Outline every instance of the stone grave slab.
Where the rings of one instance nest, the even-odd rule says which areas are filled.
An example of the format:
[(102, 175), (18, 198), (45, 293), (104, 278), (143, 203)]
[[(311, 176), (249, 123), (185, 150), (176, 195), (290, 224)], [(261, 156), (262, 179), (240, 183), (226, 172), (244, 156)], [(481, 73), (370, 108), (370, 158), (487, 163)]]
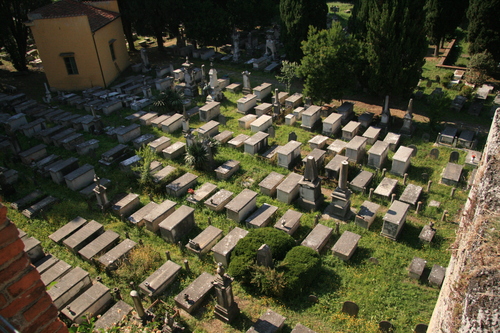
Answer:
[(52, 240), (57, 243), (59, 243), (71, 235), (75, 232), (82, 227), (87, 224), (87, 220), (79, 216), (77, 216), (77, 217), (67, 223), (56, 231), (50, 235), (48, 237)]
[(174, 243), (178, 242), (181, 238), (188, 234), (195, 225), (194, 216), (194, 209), (187, 206), (183, 205), (162, 221), (159, 225), (161, 237), (167, 241), (167, 242)]
[(186, 143), (179, 141), (178, 141), (164, 149), (162, 152), (165, 158), (168, 159), (172, 160), (177, 158), (184, 154), (186, 151)]
[(414, 257), (408, 269), (408, 271), (409, 277), (418, 280), (420, 279), (424, 271), (427, 261), (421, 258), (415, 257)]
[(342, 140), (347, 141), (349, 141), (353, 139), (358, 133), (361, 127), (361, 123), (354, 121), (350, 121), (349, 123), (342, 128)]
[(140, 126), (139, 124), (132, 124), (130, 125), (119, 129), (115, 132), (118, 142), (122, 144), (128, 143), (141, 135), (141, 131)]
[(168, 115), (159, 115), (158, 117), (154, 118), (151, 122), (151, 126), (161, 129), (162, 127), (162, 125), (161, 124), (171, 116)]
[(225, 206), (228, 218), (237, 222), (242, 222), (250, 213), (256, 209), (256, 203), (257, 193), (248, 189), (244, 189), (233, 199), (229, 202)]
[(118, 241), (120, 236), (115, 232), (111, 230), (107, 230), (80, 250), (78, 252), (85, 260), (90, 261), (99, 255), (105, 252), (115, 245)]
[(460, 180), (462, 174), (463, 166), (458, 164), (449, 162), (445, 168), (442, 174), (441, 181), (444, 184), (451, 186), (457, 187)]
[(382, 168), (387, 158), (389, 149), (389, 145), (387, 142), (378, 140), (373, 145), (369, 150), (368, 153), (368, 160), (367, 165), (375, 168), (380, 169)]
[(232, 251), (235, 247), (240, 239), (244, 238), (249, 232), (245, 230), (237, 227), (235, 227), (211, 249), (213, 253), (215, 262), (222, 263), (224, 267), (228, 267), (230, 260), (230, 256)]
[(278, 220), (274, 226), (274, 228), (285, 231), (288, 235), (293, 235), (300, 225), (300, 220), (303, 214), (299, 212), (295, 211), (291, 209), (288, 209), (282, 217)]
[(164, 292), (167, 287), (172, 283), (181, 270), (181, 266), (169, 260), (168, 260), (151, 275), (138, 285), (141, 292), (150, 297), (155, 297), (159, 295)]
[(76, 145), (83, 143), (85, 140), (83, 134), (79, 133), (75, 133), (65, 138), (64, 140), (60, 141), (60, 145), (65, 149), (69, 151), (75, 150)]
[(434, 264), (429, 275), (428, 280), (429, 284), (439, 287), (441, 287), (442, 284), (444, 280), (446, 272), (446, 268), (436, 264)]
[(176, 113), (161, 123), (161, 128), (163, 132), (169, 133), (171, 134), (180, 129), (182, 125), (182, 121), (183, 117), (182, 114)]
[(337, 256), (342, 260), (346, 261), (350, 259), (354, 253), (358, 246), (358, 243), (361, 237), (360, 235), (353, 233), (349, 231), (345, 231), (337, 241), (332, 248), (333, 255)]
[(221, 239), (223, 234), (221, 229), (215, 227), (210, 225), (193, 239), (186, 244), (186, 248), (192, 252), (198, 255), (203, 255), (210, 251), (215, 244)]
[(17, 170), (9, 169), (8, 170), (1, 172), (0, 173), (0, 183), (3, 184), (13, 185), (14, 184), (18, 181), (19, 177), (19, 174)]
[(204, 202), (205, 205), (212, 210), (219, 212), (220, 211), (224, 208), (227, 203), (231, 201), (233, 194), (234, 193), (224, 189), (222, 189), (208, 199)]
[(99, 147), (99, 140), (95, 139), (91, 139), (79, 144), (75, 146), (76, 152), (80, 155), (85, 155), (90, 153), (91, 152), (95, 152)]
[(323, 168), (324, 160), (326, 153), (327, 152), (321, 149), (315, 148), (303, 159), (302, 158), (302, 162), (304, 166), (305, 167), (308, 157), (311, 156), (313, 157), (315, 162), (316, 162), (317, 168), (319, 170), (321, 170)]
[(380, 208), (380, 205), (369, 201), (364, 201), (355, 217), (355, 223), (359, 226), (368, 230), (374, 221), (377, 213)]
[(154, 134), (148, 133), (140, 136), (133, 140), (132, 143), (135, 149), (138, 150), (142, 147), (148, 144), (156, 138)]
[(151, 122), (158, 117), (158, 113), (154, 112), (147, 112), (146, 114), (142, 115), (139, 119), (139, 123), (142, 125), (148, 126), (151, 125)]
[(148, 143), (148, 147), (150, 147), (150, 149), (157, 153), (161, 152), (165, 149), (170, 146), (171, 142), (171, 139), (165, 136), (162, 136)]
[(70, 157), (67, 159), (56, 162), (47, 168), (48, 172), (49, 172), (52, 179), (56, 184), (63, 184), (65, 181), (64, 176), (79, 168), (78, 167), (78, 158)]
[(374, 175), (373, 173), (365, 170), (363, 170), (349, 183), (349, 187), (352, 191), (357, 192), (362, 192), (366, 189), (368, 189)]
[(24, 197), (12, 203), (11, 204), (11, 208), (15, 210), (19, 210), (22, 209), (28, 205), (40, 199), (44, 194), (44, 192), (40, 190), (35, 190)]
[(427, 333), (428, 327), (428, 325), (426, 324), (420, 323), (415, 326), (414, 333)]
[(19, 234), (19, 238), (21, 239), (25, 239), (23, 238), (27, 237), (26, 231), (25, 233), (23, 230), (22, 230), (18, 228), (17, 229)]
[(102, 313), (108, 305), (113, 302), (113, 298), (108, 287), (98, 282), (96, 282), (86, 291), (79, 296), (65, 308), (61, 309), (61, 313), (65, 315), (68, 319), (75, 323), (80, 324), (85, 321), (85, 317), (90, 313), (90, 317), (94, 317)]
[(99, 330), (108, 330), (114, 328), (129, 315), (133, 311), (133, 307), (126, 303), (122, 300), (119, 300), (94, 323), (94, 329)]
[(379, 184), (374, 191), (374, 194), (378, 195), (384, 198), (389, 199), (391, 195), (394, 191), (397, 185), (398, 181), (397, 179), (387, 178), (389, 177), (384, 177), (384, 178)]
[(293, 330), (292, 329), (291, 333), (316, 333), (316, 332), (303, 325), (299, 323), (297, 323)]
[[(267, 130), (271, 125), (272, 127), (272, 117), (268, 115), (262, 115), (250, 123), (250, 127), (251, 131), (255, 133), (259, 132), (263, 132)], [(247, 116), (244, 117), (248, 117), (248, 114)]]
[(41, 200), (30, 206), (22, 211), (22, 214), (28, 218), (31, 218), (39, 214), (42, 210), (46, 210), (48, 209), (57, 202), (59, 201), (59, 199), (52, 196), (47, 196), (47, 197)]
[(186, 200), (194, 204), (197, 204), (204, 200), (215, 192), (217, 188), (217, 186), (211, 183), (207, 182), (208, 183), (205, 183), (199, 188), (191, 195)]
[(457, 128), (451, 126), (447, 126), (438, 136), (438, 143), (441, 143), (451, 145), (454, 143), (458, 130)]
[(409, 204), (413, 206), (411, 207), (416, 207), (419, 198), (422, 191), (423, 190), (421, 186), (419, 186), (412, 184), (408, 184), (404, 191), (400, 197), (399, 200)]
[(42, 247), (40, 241), (33, 237), (24, 237), (22, 240), (24, 244), (24, 250), (31, 262), (32, 263), (34, 263), (38, 261), (44, 257), (45, 255)]
[(194, 188), (197, 182), (198, 176), (191, 173), (186, 173), (170, 183), (166, 187), (167, 194), (172, 196), (179, 197), (186, 193), (189, 188)]
[(404, 146), (400, 146), (394, 155), (392, 164), (391, 173), (401, 176), (403, 176), (405, 172), (406, 173), (411, 162), (411, 156), (413, 152), (413, 149)]
[(383, 219), (384, 223), (380, 234), (383, 236), (393, 240), (396, 240), (402, 230), (406, 220), (406, 216), (409, 210), (410, 206), (406, 203), (396, 200), (394, 200), (389, 209), (385, 215)]
[(279, 173), (273, 171), (267, 176), (259, 183), (259, 187), (262, 194), (272, 197), (276, 195), (277, 186), (284, 180), (285, 176)]
[(278, 209), (278, 207), (265, 203), (244, 221), (248, 228), (257, 228), (266, 227), (270, 222)]
[(76, 133), (76, 130), (73, 128), (68, 128), (50, 137), (50, 141), (53, 142), (51, 143), (58, 147), (61, 147), (61, 142), (68, 137)]
[(330, 115), (323, 120), (323, 125), (322, 132), (324, 135), (331, 136), (335, 135), (341, 127), (341, 123), (342, 115), (341, 115), (337, 113), (331, 113)]
[(218, 134), (219, 132), (219, 122), (211, 120), (194, 131), (196, 133), (201, 137), (205, 138), (209, 138), (214, 136)]
[[(92, 182), (91, 184), (79, 191), (79, 193), (83, 196), (87, 198), (90, 198), (91, 196), (95, 196), (95, 192), (93, 190), (96, 186), (96, 182)], [(108, 188), (111, 186), (111, 180), (110, 180), (106, 178), (100, 178), (100, 185), (105, 187)]]
[(237, 148), (241, 147), (248, 138), (250, 138), (250, 136), (243, 134), (239, 134), (239, 135), (232, 139), (228, 141), (228, 145), (231, 147), (236, 149)]
[(320, 115), (321, 117), (321, 107), (314, 105), (312, 105), (306, 109), (302, 114), (302, 121), (301, 128), (306, 129), (304, 130), (312, 131), (320, 121), (321, 120)]
[(258, 132), (246, 140), (244, 142), (244, 149), (245, 153), (248, 153), (253, 155), (256, 154), (263, 149), (267, 147), (269, 134), (268, 134), (264, 132)]
[(419, 235), (419, 238), (421, 241), (430, 243), (434, 237), (436, 233), (436, 230), (434, 229), (429, 225), (425, 225), (422, 229)]
[(240, 167), (240, 162), (238, 161), (233, 160), (229, 160), (225, 162), (220, 166), (214, 170), (216, 174), (217, 179), (222, 180), (226, 180), (231, 177), (234, 173), (238, 171)]
[(200, 121), (207, 122), (212, 120), (219, 116), (220, 112), (220, 102), (213, 101), (207, 103), (203, 106), (199, 108), (199, 117)]
[(268, 309), (264, 314), (260, 316), (260, 317), (252, 327), (245, 332), (247, 333), (273, 333), (277, 332), (283, 328), (286, 318), (275, 312), (270, 309)]
[(328, 227), (322, 224), (318, 223), (302, 242), (301, 245), (308, 247), (314, 250), (319, 253), (320, 253), (323, 248), (328, 242), (333, 232), (333, 228)]
[(54, 285), (48, 289), (47, 293), (48, 293), (57, 309), (60, 310), (66, 306), (70, 302), (79, 294), (84, 290), (89, 287), (92, 283), (88, 272), (79, 267), (75, 267), (65, 275)]
[(102, 234), (104, 230), (103, 225), (93, 220), (86, 224), (67, 238), (62, 242), (66, 247), (74, 252), (78, 252), (80, 250), (101, 234)]
[(248, 94), (238, 99), (237, 104), (237, 112), (244, 114), (248, 113), (256, 106), (257, 102), (257, 96), (253, 94)]
[(261, 157), (268, 160), (274, 160), (278, 150), (281, 146), (276, 145), (272, 145), (271, 147), (261, 154)]
[(292, 172), (286, 177), (287, 178), (276, 187), (277, 192), (277, 200), (284, 203), (290, 204), (296, 199), (299, 194), (299, 183), (304, 177), (300, 175)]
[(255, 108), (255, 112), (258, 117), (263, 116), (261, 115), (269, 114), (272, 108), (272, 104), (268, 103), (263, 103), (261, 104), (256, 106)]
[(164, 200), (163, 202), (154, 207), (144, 216), (142, 220), (143, 220), (147, 229), (153, 232), (157, 232), (159, 229), (159, 223), (174, 212), (176, 203), (170, 200)]
[(99, 161), (101, 164), (109, 166), (110, 165), (117, 161), (119, 161), (127, 154), (128, 150), (128, 146), (123, 144), (118, 144), (118, 145), (111, 149), (101, 155), (101, 159)]
[(59, 160), (60, 156), (58, 155), (52, 154), (40, 160), (36, 163), (37, 173), (45, 177), (49, 177), (48, 167)]
[(128, 158), (119, 163), (119, 167), (121, 171), (126, 172), (132, 172), (132, 168), (138, 166), (142, 159), (143, 158), (139, 155), (135, 155), (133, 156)]
[(367, 129), (363, 134), (363, 138), (364, 136), (367, 140), (367, 144), (369, 145), (373, 145), (377, 140), (381, 131), (381, 128), (377, 128), (373, 126), (371, 126), (367, 128)]
[(152, 175), (153, 180), (155, 183), (159, 183), (163, 181), (169, 177), (176, 169), (175, 167), (167, 165), (167, 166), (164, 167), (157, 172)]
[(294, 140), (290, 140), (284, 145), (277, 149), (277, 162), (278, 166), (281, 166), (288, 169), (293, 166), (293, 165), (300, 156), (300, 148), (302, 143)]
[(19, 156), (21, 159), (22, 163), (28, 165), (41, 159), (47, 156), (47, 146), (44, 144), (40, 144), (31, 148), (20, 153), (19, 152)]
[(233, 135), (234, 132), (227, 130), (224, 131), (214, 136), (214, 139), (220, 143), (220, 144), (224, 144), (228, 142), (228, 141), (232, 139)]
[(400, 134), (392, 133), (393, 132), (388, 132), (385, 137), (383, 141), (389, 144), (389, 149), (392, 151), (396, 151), (397, 147), (398, 148), (401, 136)]
[(62, 260), (59, 260), (53, 265), (43, 273), (39, 276), (41, 276), (41, 281), (45, 284), (43, 285), (47, 286), (53, 282), (58, 280), (66, 274), (71, 270), (71, 265)]
[(328, 137), (321, 135), (317, 135), (308, 141), (308, 142), (311, 149), (323, 149), (325, 146), (328, 139)]
[(203, 272), (199, 277), (194, 280), (191, 284), (178, 294), (175, 298), (175, 302), (178, 307), (183, 309), (189, 313), (193, 312), (198, 308), (205, 298), (212, 291), (213, 285), (212, 283), (215, 279), (215, 277), (209, 273)]
[(59, 261), (59, 259), (49, 254), (34, 263), (34, 265), (39, 273), (40, 274), (42, 274), (54, 265)]
[(339, 172), (343, 161), (348, 161), (348, 157), (347, 156), (339, 155), (335, 155), (325, 167), (325, 171), (328, 178), (333, 179), (338, 179), (339, 177)]
[(140, 204), (140, 199), (138, 194), (133, 193), (129, 193), (123, 198), (114, 204), (112, 208), (112, 212), (119, 217), (123, 219), (124, 218), (131, 215), (137, 208)]
[(86, 164), (64, 176), (64, 180), (66, 181), (66, 185), (73, 191), (77, 191), (87, 186), (92, 183), (93, 183), (95, 175), (94, 167), (90, 164)]
[(118, 268), (122, 261), (122, 260), (126, 258), (132, 249), (136, 246), (136, 242), (129, 239), (126, 239), (120, 243), (101, 256), (100, 255), (99, 261), (106, 270), (114, 270)]
[(345, 156), (348, 157), (349, 161), (356, 163), (360, 163), (364, 157), (365, 156), (367, 140), (366, 138), (359, 136), (354, 136), (347, 144), (345, 148)]

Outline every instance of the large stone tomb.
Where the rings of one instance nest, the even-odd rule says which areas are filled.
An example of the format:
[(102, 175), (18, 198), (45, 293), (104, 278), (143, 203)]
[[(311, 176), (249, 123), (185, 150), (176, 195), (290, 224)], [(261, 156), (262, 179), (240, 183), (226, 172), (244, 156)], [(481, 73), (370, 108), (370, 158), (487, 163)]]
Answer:
[(387, 178), (389, 177), (384, 177), (384, 178), (375, 189), (374, 194), (380, 196), (384, 198), (389, 199), (394, 191), (397, 185), (398, 181), (397, 179)]
[(183, 205), (166, 218), (159, 224), (160, 232), (162, 238), (171, 243), (177, 243), (181, 239), (188, 234), (195, 225), (194, 214), (194, 209), (187, 206)]
[(102, 313), (113, 301), (109, 288), (98, 282), (96, 282), (89, 289), (79, 296), (65, 308), (61, 309), (61, 313), (65, 315), (68, 319), (75, 323), (80, 324), (85, 320), (86, 316), (90, 313), (90, 317), (96, 316)]
[(118, 241), (120, 236), (115, 232), (111, 230), (107, 230), (80, 250), (78, 252), (85, 260), (90, 261), (108, 250), (115, 245)]
[(224, 209), (225, 205), (230, 201), (231, 201), (233, 194), (234, 193), (227, 190), (223, 189), (216, 193), (204, 202), (205, 206), (214, 211), (219, 212)]
[(260, 317), (252, 327), (245, 332), (248, 333), (273, 333), (277, 332), (283, 328), (286, 318), (273, 311), (269, 309), (264, 313)]
[(299, 212), (295, 211), (291, 209), (288, 209), (282, 217), (278, 220), (274, 226), (274, 228), (281, 230), (285, 232), (290, 235), (293, 235), (300, 225), (300, 220), (303, 214)]
[(178, 141), (173, 144), (169, 146), (162, 150), (163, 156), (164, 154), (165, 159), (169, 159), (172, 160), (177, 158), (184, 154), (186, 151), (186, 143), (179, 141)]
[(358, 243), (361, 237), (360, 235), (353, 233), (349, 231), (345, 231), (337, 241), (332, 248), (332, 253), (336, 256), (342, 260), (346, 261), (350, 259), (354, 253), (358, 246)]
[(326, 176), (331, 179), (337, 179), (339, 178), (339, 174), (342, 162), (344, 161), (348, 161), (348, 157), (347, 156), (339, 155), (335, 155), (325, 167)]
[(422, 191), (422, 187), (413, 184), (409, 184), (401, 195), (399, 199), (401, 201), (409, 204), (413, 207), (416, 207), (419, 198)]
[(215, 277), (208, 273), (204, 272), (194, 280), (191, 284), (178, 294), (175, 298), (175, 305), (191, 314), (193, 312), (198, 308), (205, 298), (212, 291), (213, 287), (212, 283), (215, 279)]
[(363, 137), (359, 136), (356, 136), (350, 140), (347, 144), (345, 150), (346, 148), (345, 154), (347, 158), (348, 156), (349, 161), (352, 162), (359, 164), (363, 159), (365, 155), (366, 149), (367, 139)]
[(229, 264), (230, 260), (231, 253), (237, 244), (239, 240), (245, 237), (248, 233), (248, 231), (240, 228), (239, 227), (235, 227), (214, 246), (210, 249), (212, 250), (215, 262), (220, 263), (227, 268)]
[(52, 240), (57, 243), (59, 243), (71, 235), (75, 232), (82, 227), (87, 224), (87, 220), (81, 217), (77, 216), (77, 217), (70, 221), (50, 235), (48, 237)]
[(181, 270), (181, 266), (169, 260), (166, 262), (151, 275), (138, 285), (141, 292), (150, 297), (156, 297), (162, 293), (174, 280)]
[(217, 190), (217, 185), (212, 184), (212, 183), (207, 182), (202, 185), (202, 186), (195, 190), (193, 194), (189, 196), (188, 195), (187, 201), (188, 201), (194, 204), (197, 204), (205, 200)]
[(349, 141), (353, 139), (358, 133), (361, 127), (361, 123), (354, 121), (350, 121), (349, 123), (342, 128), (342, 140), (347, 141)]
[(74, 252), (77, 252), (88, 244), (94, 239), (98, 236), (103, 233), (104, 230), (103, 225), (93, 220), (92, 220), (63, 241), (63, 243), (66, 247)]
[(244, 189), (233, 199), (225, 206), (228, 218), (233, 220), (237, 222), (242, 222), (250, 213), (256, 209), (256, 203), (257, 193), (248, 189)]
[(132, 249), (136, 246), (136, 242), (129, 239), (126, 239), (120, 243), (104, 254), (99, 258), (99, 263), (108, 271), (117, 269), (121, 263), (128, 255)]
[(355, 217), (355, 223), (359, 226), (363, 228), (369, 229), (370, 227), (373, 223), (376, 217), (376, 215), (379, 209), (380, 209), (380, 205), (369, 201), (364, 201)]
[(268, 140), (269, 134), (260, 131), (255, 134), (246, 140), (244, 142), (244, 152), (253, 155), (264, 149), (268, 146)]
[(55, 284), (49, 289), (47, 291), (57, 309), (60, 310), (66, 306), (70, 302), (79, 294), (84, 290), (89, 287), (92, 283), (88, 272), (79, 267), (75, 267), (64, 276)]
[(248, 228), (257, 228), (266, 227), (270, 222), (278, 209), (278, 207), (265, 203), (244, 221)]
[(222, 230), (211, 225), (210, 225), (193, 239), (186, 244), (186, 248), (192, 252), (198, 255), (203, 255), (210, 251), (215, 244), (222, 238)]
[(321, 109), (320, 107), (315, 105), (311, 105), (310, 107), (305, 110), (302, 114), (302, 122), (301, 127), (309, 131), (312, 131), (317, 125), (321, 121), (320, 114)]
[(69, 188), (74, 191), (77, 191), (91, 184), (94, 180), (95, 174), (94, 168), (91, 164), (86, 164), (64, 176), (64, 178), (68, 187)]
[(323, 248), (328, 242), (332, 234), (333, 229), (322, 224), (318, 223), (302, 242), (300, 245), (308, 247), (314, 250), (319, 253), (320, 253)]
[(207, 103), (199, 109), (199, 117), (200, 121), (207, 122), (214, 119), (219, 116), (220, 112), (220, 102), (213, 101)]
[(381, 169), (383, 166), (387, 158), (390, 144), (384, 141), (377, 140), (369, 150), (368, 153), (368, 160), (367, 165), (377, 169)]
[(277, 150), (277, 162), (278, 166), (281, 166), (288, 169), (291, 168), (300, 156), (300, 148), (302, 144), (300, 142), (292, 140), (288, 142)]
[(133, 311), (133, 307), (126, 303), (122, 300), (120, 300), (116, 303), (97, 320), (94, 325), (94, 329), (99, 330), (109, 330), (113, 329)]
[(276, 195), (276, 190), (278, 185), (284, 180), (285, 176), (276, 172), (273, 171), (267, 175), (259, 184), (259, 186), (261, 193), (268, 196), (273, 197)]
[(386, 136), (383, 141), (389, 144), (389, 149), (392, 151), (396, 151), (397, 147), (398, 148), (401, 135), (396, 133), (388, 132), (386, 135)]
[(277, 200), (284, 203), (290, 204), (298, 197), (299, 193), (299, 183), (302, 179), (304, 177), (300, 175), (292, 172), (286, 177), (286, 179), (277, 186)]
[(396, 241), (402, 230), (406, 220), (406, 216), (409, 210), (409, 204), (396, 200), (394, 200), (389, 209), (385, 215), (383, 219), (384, 223), (380, 234), (383, 236)]
[(349, 187), (352, 191), (357, 192), (363, 192), (367, 189), (373, 178), (373, 173), (365, 170), (363, 170), (349, 183)]
[(442, 174), (441, 181), (444, 184), (451, 186), (457, 187), (460, 181), (461, 176), (463, 168), (463, 165), (461, 165), (449, 162), (445, 168)]
[(413, 149), (408, 147), (402, 146), (401, 145), (394, 155), (392, 164), (391, 173), (401, 176), (403, 176), (407, 171), (410, 165), (412, 153), (413, 153)]
[(147, 214), (143, 218), (147, 229), (153, 232), (157, 232), (159, 229), (159, 223), (162, 221), (174, 212), (176, 203), (170, 200), (165, 200), (155, 207)]
[(329, 136), (333, 136), (337, 133), (341, 126), (341, 123), (342, 115), (341, 115), (337, 113), (333, 113), (323, 120), (323, 126), (322, 133), (325, 135)]
[(198, 176), (195, 175), (190, 173), (185, 173), (185, 174), (175, 180), (166, 186), (166, 188), (167, 194), (173, 196), (178, 197), (184, 194), (188, 191), (189, 188), (194, 188), (197, 182)]
[(117, 202), (112, 206), (112, 209), (113, 213), (122, 219), (130, 215), (131, 215), (131, 213), (135, 211), (140, 204), (140, 199), (138, 194), (130, 193), (123, 198)]

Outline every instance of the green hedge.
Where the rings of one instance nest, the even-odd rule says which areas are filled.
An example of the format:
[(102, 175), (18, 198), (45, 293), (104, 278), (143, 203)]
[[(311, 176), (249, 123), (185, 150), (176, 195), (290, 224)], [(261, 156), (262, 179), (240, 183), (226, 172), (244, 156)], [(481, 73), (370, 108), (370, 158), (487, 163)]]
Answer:
[(318, 273), (319, 273), (321, 266), (321, 261), (317, 252), (308, 247), (302, 246), (296, 246), (288, 252), (286, 256), (280, 265), (279, 270), (284, 272), (284, 276), (286, 283), (285, 289), (290, 292), (295, 292), (300, 291), (314, 282)]

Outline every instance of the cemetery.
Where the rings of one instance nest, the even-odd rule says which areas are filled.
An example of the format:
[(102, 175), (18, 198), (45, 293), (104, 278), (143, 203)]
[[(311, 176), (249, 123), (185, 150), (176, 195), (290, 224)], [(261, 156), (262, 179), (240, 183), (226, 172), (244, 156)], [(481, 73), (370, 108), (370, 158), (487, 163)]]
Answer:
[[(101, 316), (96, 327), (106, 327), (122, 319), (117, 313), (143, 319), (153, 313), (162, 325), (165, 313), (173, 315), (170, 327), (187, 327), (189, 331), (250, 332), (331, 332), (335, 331), (376, 332), (380, 322), (389, 320), (400, 331), (411, 331), (417, 324), (429, 322), (441, 287), (446, 284), (449, 248), (454, 242), (459, 219), (478, 168), (484, 160), (485, 133), (441, 123), (436, 130), (427, 122), (413, 118), (410, 131), (401, 130), (404, 111), (388, 112), (394, 120), (384, 123), (373, 112), (383, 113), (382, 100), (376, 112), (353, 99), (316, 105), (294, 84), (289, 92), (266, 69), (272, 55), (261, 56), (255, 47), (253, 63), (225, 61), (217, 49), (193, 50), (190, 46), (182, 57), (179, 48), (172, 46), (167, 63), (155, 64), (145, 61), (152, 48), (142, 48), (136, 64), (125, 70), (111, 85), (79, 91), (42, 91), (41, 96), (50, 102), (15, 102), (13, 96), (0, 91), (0, 168), (0, 193), (9, 219), (30, 236), (24, 239), (25, 250), (39, 271), (65, 323), (82, 323), (87, 312)], [(181, 104), (174, 110), (155, 103), (165, 91), (182, 91)], [(190, 165), (185, 160), (195, 139), (202, 138), (200, 164)], [(360, 308), (353, 317), (342, 306), (349, 301)], [(412, 117), (424, 108), (424, 103), (416, 99)], [(418, 298), (418, 302), (400, 300)]]

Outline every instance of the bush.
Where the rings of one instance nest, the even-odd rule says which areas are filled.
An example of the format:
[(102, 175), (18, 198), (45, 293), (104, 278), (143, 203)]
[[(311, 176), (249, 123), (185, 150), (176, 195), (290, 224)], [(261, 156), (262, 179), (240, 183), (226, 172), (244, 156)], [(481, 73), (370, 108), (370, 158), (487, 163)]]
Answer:
[(469, 86), (465, 85), (463, 85), (459, 93), (459, 95), (466, 97), (467, 99), (471, 99), (473, 91), (473, 88)]
[(284, 272), (268, 267), (256, 265), (253, 265), (252, 270), (252, 275), (251, 284), (256, 286), (260, 291), (262, 293), (269, 296), (277, 297), (281, 297), (286, 287), (286, 280), (284, 276)]
[(146, 245), (137, 247), (131, 251), (128, 259), (123, 261), (116, 272), (117, 276), (121, 279), (128, 282), (140, 283), (142, 278), (153, 271), (157, 267), (161, 266), (163, 262), (161, 255), (150, 245)]
[(284, 276), (286, 283), (286, 290), (293, 293), (300, 291), (314, 282), (319, 271), (320, 271), (321, 263), (318, 253), (310, 248), (303, 246), (298, 246), (290, 250), (278, 269), (281, 270), (285, 273)]
[(256, 255), (257, 251), (261, 245), (266, 244), (271, 248), (273, 259), (279, 261), (283, 260), (290, 249), (295, 246), (295, 242), (292, 237), (280, 230), (273, 228), (261, 228), (250, 230), (246, 237), (240, 240), (231, 255), (231, 261), (227, 272), (235, 278), (244, 282), (249, 283), (251, 279), (251, 267), (256, 261)]

